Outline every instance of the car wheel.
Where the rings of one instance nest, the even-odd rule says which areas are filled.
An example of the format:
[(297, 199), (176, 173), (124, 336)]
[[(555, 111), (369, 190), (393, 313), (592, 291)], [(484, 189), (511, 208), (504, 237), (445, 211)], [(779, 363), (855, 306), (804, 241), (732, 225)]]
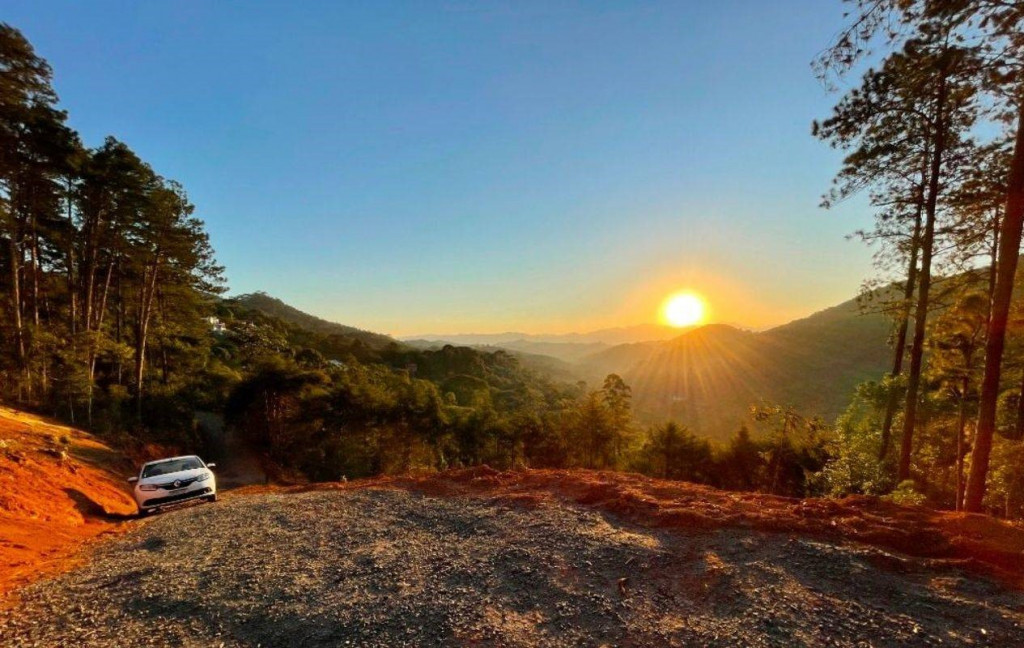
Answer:
[(152, 514), (154, 510), (155, 509), (149, 508), (140, 508), (139, 511), (139, 517), (146, 517)]
[(216, 502), (217, 500), (217, 494), (212, 494), (206, 498), (208, 502)]

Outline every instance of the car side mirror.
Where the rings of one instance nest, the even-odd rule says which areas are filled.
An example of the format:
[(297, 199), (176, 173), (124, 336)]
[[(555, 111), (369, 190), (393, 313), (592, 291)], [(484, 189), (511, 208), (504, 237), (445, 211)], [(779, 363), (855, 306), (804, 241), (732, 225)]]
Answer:
[(132, 476), (134, 477), (130, 477), (126, 480), (130, 483), (134, 483), (138, 481), (138, 477), (136, 476)]
[(217, 464), (212, 462), (211, 463), (207, 463), (206, 466), (208, 468), (212, 468), (216, 467)]

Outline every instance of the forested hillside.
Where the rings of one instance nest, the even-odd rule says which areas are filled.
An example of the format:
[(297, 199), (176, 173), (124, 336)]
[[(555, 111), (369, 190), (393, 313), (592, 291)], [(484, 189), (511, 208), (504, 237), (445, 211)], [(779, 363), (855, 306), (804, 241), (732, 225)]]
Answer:
[(340, 335), (359, 340), (369, 346), (379, 348), (392, 344), (395, 340), (387, 336), (328, 321), (301, 311), (263, 292), (257, 292), (234, 297), (232, 301), (246, 308), (259, 311), (297, 326), (311, 332), (326, 335)]
[(638, 415), (652, 422), (671, 418), (682, 422), (696, 432), (724, 440), (733, 434), (749, 417), (749, 406), (764, 401), (791, 405), (803, 414), (833, 420), (847, 405), (856, 385), (884, 374), (891, 355), (887, 342), (891, 329), (891, 320), (882, 314), (865, 312), (855, 299), (808, 317), (764, 332), (746, 331), (722, 324), (704, 326), (666, 342), (652, 342), (618, 346), (589, 357), (580, 364), (590, 375), (618, 371), (633, 388)]

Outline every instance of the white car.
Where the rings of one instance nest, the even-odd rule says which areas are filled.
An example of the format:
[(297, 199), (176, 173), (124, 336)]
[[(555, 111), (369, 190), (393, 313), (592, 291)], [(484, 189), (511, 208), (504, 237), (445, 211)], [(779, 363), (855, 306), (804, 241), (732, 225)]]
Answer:
[(137, 477), (132, 477), (127, 480), (135, 484), (134, 497), (141, 515), (146, 515), (161, 507), (200, 498), (213, 502), (217, 499), (215, 475), (209, 469), (215, 467), (215, 463), (205, 464), (197, 455), (168, 458), (146, 463)]

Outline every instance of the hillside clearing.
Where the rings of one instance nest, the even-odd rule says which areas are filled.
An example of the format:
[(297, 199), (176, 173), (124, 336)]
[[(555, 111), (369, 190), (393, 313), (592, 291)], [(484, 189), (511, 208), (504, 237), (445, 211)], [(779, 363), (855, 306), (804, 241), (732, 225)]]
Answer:
[(896, 506), (874, 498), (805, 500), (735, 492), (614, 472), (539, 470), (499, 472), (486, 467), (436, 474), (293, 486), (245, 486), (214, 505), (185, 507), (143, 522), (129, 521), (134, 510), (122, 480), (133, 462), (89, 435), (28, 414), (0, 409), (0, 555), (4, 568), (0, 591), (15, 590), (0, 615), (0, 645), (181, 645), (185, 646), (366, 645), (751, 645), (1008, 644), (1024, 632), (1024, 529), (989, 517)]
[(239, 491), (248, 493), (346, 490), (364, 488), (368, 484), (411, 489), (437, 495), (480, 497), (529, 507), (548, 502), (568, 502), (603, 511), (644, 526), (682, 530), (734, 528), (812, 536), (828, 540), (853, 540), (941, 563), (956, 563), (973, 570), (995, 575), (1015, 587), (1024, 588), (1024, 526), (983, 515), (944, 512), (922, 507), (899, 506), (876, 497), (857, 496), (840, 499), (812, 498), (802, 499), (745, 492), (726, 491), (686, 482), (659, 480), (631, 473), (578, 470), (528, 470), (500, 472), (485, 466), (418, 477), (388, 477), (348, 483), (326, 483), (287, 487), (250, 486)]
[(1007, 645), (1024, 633), (1024, 594), (951, 565), (938, 565), (859, 544), (735, 528), (671, 530), (641, 526), (592, 508), (551, 500), (523, 506), (510, 500), (460, 496), (439, 497), (398, 488), (356, 488), (348, 490), (249, 494), (165, 514), (94, 550), (87, 565), (22, 590), (19, 606), (0, 615), (0, 636), (4, 645), (357, 646), (487, 645), (494, 646), (660, 645)]

